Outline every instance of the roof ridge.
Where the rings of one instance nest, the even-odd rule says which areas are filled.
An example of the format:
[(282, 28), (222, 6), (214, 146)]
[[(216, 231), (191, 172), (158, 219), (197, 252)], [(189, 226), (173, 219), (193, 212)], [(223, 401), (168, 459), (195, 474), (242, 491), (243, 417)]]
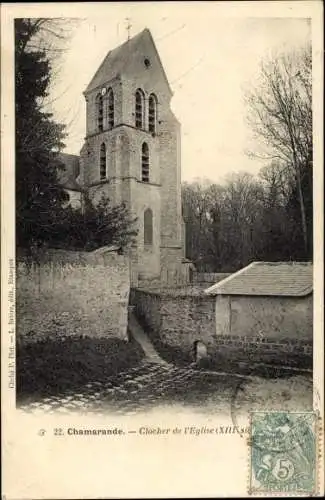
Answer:
[(132, 42), (143, 33), (147, 30), (150, 34), (150, 31), (146, 28), (141, 31), (137, 33), (129, 39), (116, 46), (112, 49), (109, 50), (104, 57), (97, 70), (93, 76), (89, 84), (88, 84), (84, 93), (88, 91), (88, 88), (92, 85), (90, 84), (94, 81), (104, 65), (106, 61), (110, 56), (115, 55), (112, 53), (116, 52), (121, 49), (129, 43)]
[(150, 32), (147, 27), (134, 35), (130, 38), (126, 40), (112, 49), (107, 53), (107, 56), (112, 52), (118, 49), (119, 49), (130, 42), (134, 41), (136, 38), (146, 31), (148, 31)]
[[(271, 264), (264, 262), (252, 262), (252, 263), (226, 278), (204, 290), (204, 293), (208, 295), (268, 295), (287, 296), (302, 296), (311, 293), (313, 289), (313, 266), (305, 262), (302, 263), (298, 262), (294, 265), (290, 262), (284, 262), (280, 263), (272, 262)], [(273, 266), (280, 264), (277, 269)], [(303, 270), (300, 264), (305, 268)]]
[(161, 71), (171, 95), (173, 94), (164, 68), (162, 64), (160, 56), (154, 40), (149, 28), (145, 27), (142, 31), (140, 31), (131, 38), (130, 39), (115, 47), (106, 54), (92, 78), (83, 93), (86, 96), (101, 86), (107, 83), (118, 76), (121, 77), (126, 69), (126, 65), (132, 54), (138, 50), (138, 45), (141, 49), (142, 43), (146, 44), (148, 40), (155, 52)]
[(212, 293), (218, 289), (220, 289), (222, 285), (224, 285), (233, 279), (240, 275), (249, 268), (254, 266), (255, 262), (253, 262), (248, 265), (234, 273), (212, 286), (205, 290), (204, 291), (205, 294), (209, 294)]
[(314, 263), (311, 261), (255, 261), (251, 263), (257, 265), (268, 265), (272, 266), (281, 265), (311, 265)]

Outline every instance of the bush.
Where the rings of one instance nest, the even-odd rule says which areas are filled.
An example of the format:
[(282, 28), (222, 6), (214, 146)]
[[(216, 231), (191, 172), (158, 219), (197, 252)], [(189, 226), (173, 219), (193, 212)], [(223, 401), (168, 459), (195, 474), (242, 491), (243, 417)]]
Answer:
[(57, 247), (72, 250), (92, 251), (101, 247), (111, 245), (118, 246), (121, 250), (127, 247), (134, 242), (137, 234), (137, 230), (135, 226), (137, 219), (132, 216), (129, 210), (124, 203), (112, 207), (109, 199), (103, 194), (96, 205), (85, 192), (83, 195), (83, 208), (75, 209), (70, 206), (62, 210), (61, 219), (52, 228), (52, 244)]

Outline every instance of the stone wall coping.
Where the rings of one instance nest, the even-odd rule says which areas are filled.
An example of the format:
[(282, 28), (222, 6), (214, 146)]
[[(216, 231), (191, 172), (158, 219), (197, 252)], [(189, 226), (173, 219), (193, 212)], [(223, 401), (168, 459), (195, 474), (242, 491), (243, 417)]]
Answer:
[(159, 297), (163, 300), (165, 298), (171, 298), (171, 297), (179, 299), (186, 299), (191, 298), (204, 299), (205, 302), (209, 302), (215, 300), (211, 296), (207, 296), (200, 290), (193, 290), (189, 289), (187, 290), (183, 288), (168, 289), (152, 290), (146, 288), (134, 287), (132, 289), (137, 293), (139, 292), (144, 294), (151, 295)]
[(305, 346), (313, 346), (313, 339), (297, 339), (286, 337), (267, 337), (249, 336), (223, 335), (219, 335), (215, 334), (213, 337), (217, 342), (234, 343), (238, 342), (246, 343), (267, 344), (280, 345), (287, 344)]

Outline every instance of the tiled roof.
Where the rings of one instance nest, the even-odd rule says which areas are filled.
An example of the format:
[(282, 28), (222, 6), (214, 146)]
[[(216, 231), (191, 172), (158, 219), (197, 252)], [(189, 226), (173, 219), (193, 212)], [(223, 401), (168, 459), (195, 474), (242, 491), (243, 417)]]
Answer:
[(117, 77), (122, 76), (133, 58), (140, 56), (141, 60), (148, 50), (154, 51), (169, 89), (168, 81), (158, 53), (149, 29), (145, 28), (145, 29), (119, 46), (108, 52), (88, 86), (85, 93), (87, 93), (103, 85)]
[(61, 185), (66, 189), (77, 191), (82, 191), (81, 186), (77, 183), (77, 178), (79, 175), (80, 171), (79, 156), (65, 153), (60, 153), (59, 157), (60, 161), (64, 164), (65, 170), (58, 170), (58, 178)]
[(309, 262), (253, 262), (253, 263), (205, 290), (205, 293), (211, 295), (237, 295), (282, 296), (304, 296), (311, 293), (313, 289), (313, 265)]

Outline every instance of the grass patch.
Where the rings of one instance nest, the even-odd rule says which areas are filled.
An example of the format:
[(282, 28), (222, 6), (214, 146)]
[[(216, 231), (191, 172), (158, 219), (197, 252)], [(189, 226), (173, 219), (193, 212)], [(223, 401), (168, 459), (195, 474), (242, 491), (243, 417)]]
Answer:
[[(224, 372), (227, 373), (231, 373), (249, 376), (254, 376), (266, 379), (279, 378), (286, 378), (305, 373), (305, 366), (295, 366), (282, 364), (270, 364), (259, 362), (257, 355), (256, 357), (256, 361), (246, 361), (225, 359), (224, 357), (220, 358), (217, 356), (202, 360), (197, 367), (199, 369)], [(309, 372), (312, 373), (312, 369), (308, 367)], [(280, 359), (278, 363), (282, 363)]]
[(256, 376), (264, 378), (285, 378), (293, 374), (303, 373), (307, 370), (312, 371), (312, 357), (309, 355), (304, 355), (298, 352), (294, 353), (284, 353), (279, 352), (271, 355), (266, 352), (246, 352), (236, 349), (223, 347), (222, 349), (214, 349), (209, 360), (206, 361), (207, 368), (246, 375)]
[(16, 380), (17, 386), (17, 399), (21, 400), (32, 395), (49, 395), (69, 390), (76, 390), (85, 384), (97, 380), (101, 380), (107, 377), (118, 377), (119, 372), (137, 365), (142, 359), (144, 355), (142, 349), (136, 341), (132, 340), (128, 342), (115, 338), (101, 338), (97, 339), (86, 337), (69, 337), (61, 340), (53, 339), (42, 340), (34, 343), (24, 344), (17, 346), (17, 376)]

